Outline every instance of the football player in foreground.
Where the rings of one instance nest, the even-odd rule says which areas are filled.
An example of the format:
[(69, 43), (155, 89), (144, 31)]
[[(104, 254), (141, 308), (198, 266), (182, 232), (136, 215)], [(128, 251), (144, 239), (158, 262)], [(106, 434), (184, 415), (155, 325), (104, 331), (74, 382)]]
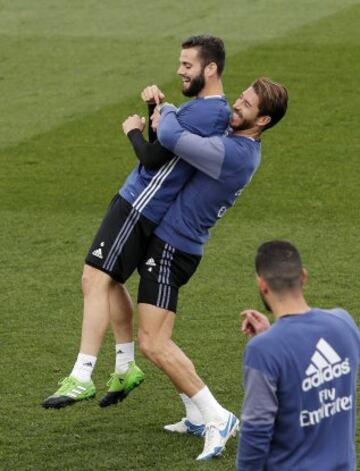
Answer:
[(263, 244), (258, 250), (256, 258), (256, 279), (259, 292), (266, 308), (274, 314), (275, 322), (271, 327), (266, 317), (257, 311), (250, 310), (244, 311), (243, 331), (250, 336), (256, 335), (247, 345), (244, 357), (245, 400), (243, 406), (239, 445), (236, 465), (238, 471), (297, 471), (304, 470), (333, 471), (338, 470), (355, 471), (356, 380), (360, 356), (360, 338), (359, 331), (352, 318), (345, 310), (338, 308), (327, 310), (309, 306), (303, 295), (303, 286), (307, 279), (307, 274), (302, 265), (300, 254), (293, 245), (285, 241), (271, 241)]

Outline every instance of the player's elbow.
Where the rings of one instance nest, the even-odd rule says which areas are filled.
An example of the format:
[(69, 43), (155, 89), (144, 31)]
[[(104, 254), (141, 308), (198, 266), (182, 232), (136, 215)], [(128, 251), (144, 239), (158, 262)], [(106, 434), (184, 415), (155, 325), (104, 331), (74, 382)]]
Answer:
[(157, 135), (158, 139), (162, 146), (171, 151), (174, 149), (175, 145), (174, 132), (166, 126), (159, 126), (159, 127), (157, 131)]

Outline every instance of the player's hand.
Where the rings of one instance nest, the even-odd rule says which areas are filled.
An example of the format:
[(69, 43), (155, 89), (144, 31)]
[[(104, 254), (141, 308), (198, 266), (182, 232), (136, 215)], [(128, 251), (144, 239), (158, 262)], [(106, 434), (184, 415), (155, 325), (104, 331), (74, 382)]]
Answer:
[(154, 104), (158, 105), (163, 102), (165, 98), (165, 94), (156, 86), (158, 85), (153, 85), (146, 87), (141, 93), (141, 97), (145, 103), (150, 104), (148, 105)]
[(151, 128), (152, 128), (155, 133), (156, 131), (159, 123), (160, 117), (160, 110), (159, 106), (156, 106), (153, 113), (150, 118), (151, 122)]
[(145, 126), (146, 122), (145, 118), (136, 114), (130, 116), (122, 123), (122, 127), (125, 134), (127, 135), (130, 131), (134, 129), (138, 129), (142, 132)]
[(250, 337), (254, 336), (266, 331), (270, 328), (270, 323), (267, 317), (263, 314), (255, 310), (248, 309), (244, 311), (240, 314), (242, 321), (241, 329), (244, 334)]

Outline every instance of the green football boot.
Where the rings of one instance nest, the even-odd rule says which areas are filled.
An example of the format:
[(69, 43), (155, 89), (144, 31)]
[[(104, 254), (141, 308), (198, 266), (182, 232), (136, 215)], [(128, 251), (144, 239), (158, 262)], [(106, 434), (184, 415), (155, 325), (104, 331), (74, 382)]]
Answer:
[(115, 404), (124, 400), (130, 393), (133, 390), (138, 386), (144, 381), (144, 373), (140, 369), (135, 363), (135, 360), (129, 363), (129, 369), (124, 373), (119, 374), (115, 372), (111, 374), (110, 378), (107, 384), (109, 387), (107, 394), (103, 397), (99, 403), (100, 407), (106, 407)]
[(56, 408), (56, 409), (65, 407), (79, 401), (84, 400), (90, 399), (94, 397), (96, 393), (96, 389), (94, 384), (92, 381), (83, 383), (74, 378), (70, 376), (65, 378), (59, 382), (60, 388), (52, 395), (47, 398), (41, 403), (44, 408)]

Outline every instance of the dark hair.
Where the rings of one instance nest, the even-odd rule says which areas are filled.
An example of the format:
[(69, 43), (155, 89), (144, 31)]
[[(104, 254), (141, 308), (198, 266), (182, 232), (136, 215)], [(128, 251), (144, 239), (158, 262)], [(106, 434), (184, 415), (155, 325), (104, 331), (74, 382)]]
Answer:
[(302, 280), (303, 268), (301, 258), (299, 253), (295, 246), (286, 241), (275, 241), (264, 242), (258, 249), (255, 262), (255, 266), (257, 274), (266, 280), (269, 286), (273, 291), (280, 292), (286, 291), (292, 289), (299, 289), (302, 285)]
[(271, 121), (262, 129), (264, 130), (272, 127), (282, 119), (286, 112), (288, 100), (288, 93), (286, 88), (281, 84), (271, 81), (269, 78), (263, 77), (254, 82), (251, 86), (259, 98), (259, 116), (271, 116)]
[(204, 34), (198, 35), (191, 36), (185, 40), (182, 44), (183, 49), (193, 48), (197, 48), (199, 52), (199, 57), (202, 63), (203, 67), (208, 65), (213, 62), (217, 65), (217, 70), (218, 76), (222, 76), (221, 75), (224, 69), (225, 63), (225, 49), (223, 41), (219, 38), (208, 34)]

